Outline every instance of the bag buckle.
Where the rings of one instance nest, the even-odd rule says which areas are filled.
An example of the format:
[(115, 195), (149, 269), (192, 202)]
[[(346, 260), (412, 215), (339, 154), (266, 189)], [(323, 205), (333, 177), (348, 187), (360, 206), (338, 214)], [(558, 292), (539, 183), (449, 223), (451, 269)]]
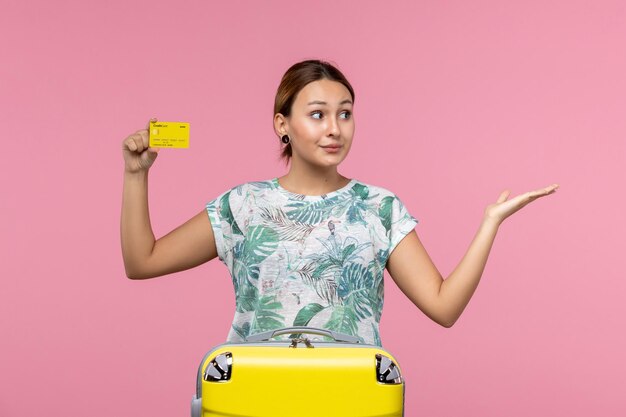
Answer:
[(313, 346), (308, 338), (294, 338), (292, 339), (291, 340), (291, 345), (288, 347), (292, 348), (296, 348), (298, 343), (306, 343), (304, 344), (308, 347), (306, 348), (311, 348), (315, 347)]

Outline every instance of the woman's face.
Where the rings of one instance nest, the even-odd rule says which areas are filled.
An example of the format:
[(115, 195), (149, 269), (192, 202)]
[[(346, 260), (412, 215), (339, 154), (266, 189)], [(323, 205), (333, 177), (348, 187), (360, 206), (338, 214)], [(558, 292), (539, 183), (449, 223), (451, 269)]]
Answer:
[(324, 79), (308, 83), (298, 94), (292, 106), (291, 115), (288, 119), (288, 134), (291, 140), (293, 162), (302, 162), (319, 167), (325, 167), (336, 166), (345, 159), (350, 149), (355, 127), (352, 111), (353, 105), (349, 90), (341, 83)]

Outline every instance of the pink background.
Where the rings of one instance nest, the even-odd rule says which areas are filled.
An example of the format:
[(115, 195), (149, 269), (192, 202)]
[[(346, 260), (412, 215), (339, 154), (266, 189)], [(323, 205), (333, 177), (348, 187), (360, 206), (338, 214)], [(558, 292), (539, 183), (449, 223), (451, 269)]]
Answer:
[(417, 232), (444, 277), (454, 269), (475, 234), (485, 207), (507, 187), (516, 195), (558, 181), (561, 190), (524, 208), (502, 225), (478, 290), (458, 322), (450, 330), (438, 326), (411, 304), (388, 276), (382, 332), (383, 346), (398, 357), (407, 381), (407, 416), (622, 416), (626, 411), (624, 237), (625, 228), (624, 165), (626, 154), (626, 10), (623, 1), (327, 1), (305, 2), (281, 1), (97, 1), (29, 2), (3, 1), (0, 12), (0, 117), (3, 146), (1, 151), (0, 416), (11, 417), (35, 413), (54, 416), (175, 416), (188, 415), (198, 363), (206, 350), (224, 341), (234, 312), (233, 288), (227, 270), (217, 259), (190, 271), (146, 281), (130, 281), (124, 274), (119, 235), (123, 169), (121, 140), (153, 118), (191, 122), (191, 148), (162, 151), (150, 175), (150, 209), (155, 236), (160, 237), (204, 208), (205, 203), (235, 184), (281, 176), (286, 170), (278, 160), (278, 140), (272, 129), (272, 105), (280, 77), (292, 63), (313, 57), (336, 63), (356, 88), (354, 146), (341, 170), (345, 175), (392, 189), (420, 221)]

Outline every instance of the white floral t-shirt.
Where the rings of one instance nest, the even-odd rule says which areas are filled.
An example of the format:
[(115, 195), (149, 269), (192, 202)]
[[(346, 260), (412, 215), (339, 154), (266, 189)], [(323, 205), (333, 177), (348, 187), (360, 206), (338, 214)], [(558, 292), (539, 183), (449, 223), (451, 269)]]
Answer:
[(394, 194), (383, 188), (365, 184), (353, 178), (345, 187), (322, 196), (306, 196), (286, 191), (275, 178), (271, 180), (242, 184), (227, 191), (205, 206), (213, 229), (219, 258), (230, 270), (235, 290), (236, 310), (227, 341), (238, 342), (255, 333), (291, 326), (307, 326), (327, 329), (356, 336), (364, 343), (381, 346), (379, 327), (384, 297), (383, 272), (389, 255), (400, 241), (416, 227), (417, 221)]

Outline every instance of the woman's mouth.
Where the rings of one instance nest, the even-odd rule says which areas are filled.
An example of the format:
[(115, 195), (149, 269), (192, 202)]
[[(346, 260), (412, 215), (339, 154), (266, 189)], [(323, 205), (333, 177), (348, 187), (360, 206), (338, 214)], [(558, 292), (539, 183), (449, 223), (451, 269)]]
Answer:
[(322, 146), (322, 147), (326, 152), (331, 153), (338, 153), (341, 148), (341, 146), (339, 145), (330, 145), (328, 146)]

